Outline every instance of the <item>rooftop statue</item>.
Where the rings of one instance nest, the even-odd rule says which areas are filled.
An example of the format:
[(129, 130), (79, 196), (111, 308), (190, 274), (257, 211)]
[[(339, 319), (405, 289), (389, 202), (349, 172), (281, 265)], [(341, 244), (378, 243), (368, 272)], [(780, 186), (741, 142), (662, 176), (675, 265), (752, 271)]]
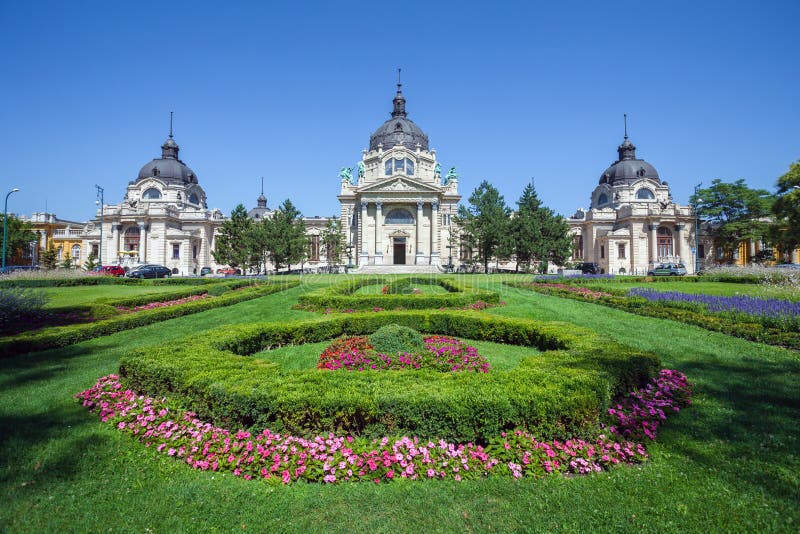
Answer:
[(437, 162), (435, 165), (434, 169), (434, 173), (435, 177), (439, 178), (441, 175), (441, 163)]
[(363, 162), (359, 160), (358, 165), (358, 178), (359, 180), (363, 178), (365, 173), (365, 167)]
[(339, 177), (342, 182), (347, 182), (351, 184), (353, 183), (352, 176), (352, 169), (348, 167), (342, 167), (342, 168), (339, 174)]
[(450, 181), (454, 179), (458, 179), (458, 175), (459, 176), (456, 172), (456, 168), (455, 167), (451, 167), (448, 172), (444, 180), (444, 185), (447, 185)]

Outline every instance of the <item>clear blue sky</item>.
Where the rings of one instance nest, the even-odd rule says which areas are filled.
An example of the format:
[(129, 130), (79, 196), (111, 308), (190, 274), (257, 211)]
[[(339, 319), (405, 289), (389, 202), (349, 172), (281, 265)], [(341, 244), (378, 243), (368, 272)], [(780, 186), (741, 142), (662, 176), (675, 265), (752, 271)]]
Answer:
[(543, 201), (563, 215), (585, 205), (603, 170), (616, 158), (616, 147), (622, 140), (622, 113), (629, 113), (629, 135), (638, 148), (637, 155), (649, 161), (671, 185), (675, 200), (686, 203), (695, 183), (745, 178), (750, 186), (774, 190), (775, 181), (800, 154), (800, 41), (797, 37), (800, 1), (746, 2), (676, 1), (644, 2), (254, 2), (2, 2), (0, 9), (0, 142), (3, 158), (0, 181), (3, 193), (20, 186), (9, 202), (9, 212), (26, 214), (47, 209), (62, 218), (84, 221), (94, 216), (95, 183), (104, 187), (106, 203), (118, 203), (141, 166), (158, 155), (168, 132), (169, 111), (175, 111), (175, 135), (184, 161), (195, 171), (212, 207), (228, 212), (238, 203), (254, 206), (263, 175), (270, 208), (289, 196), (306, 216), (338, 213), (338, 169), (356, 164), (371, 134), (390, 114), (397, 67), (401, 66), (409, 116), (427, 133), (444, 168), (457, 167), (465, 200), (483, 178), (495, 184), (511, 206), (531, 176)]

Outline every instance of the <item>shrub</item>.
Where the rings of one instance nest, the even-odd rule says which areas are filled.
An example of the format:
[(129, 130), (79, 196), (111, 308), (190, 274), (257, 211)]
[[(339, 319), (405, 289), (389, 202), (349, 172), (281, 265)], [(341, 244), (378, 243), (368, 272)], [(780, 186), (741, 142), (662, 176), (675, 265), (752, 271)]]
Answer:
[(378, 353), (391, 354), (395, 354), (405, 352), (417, 352), (425, 349), (425, 344), (423, 336), (414, 329), (396, 324), (391, 324), (380, 328), (369, 336), (369, 341)]
[(38, 319), (44, 317), (47, 313), (44, 308), (47, 301), (46, 295), (41, 291), (32, 290), (24, 288), (0, 288), (0, 330), (5, 329), (17, 323)]

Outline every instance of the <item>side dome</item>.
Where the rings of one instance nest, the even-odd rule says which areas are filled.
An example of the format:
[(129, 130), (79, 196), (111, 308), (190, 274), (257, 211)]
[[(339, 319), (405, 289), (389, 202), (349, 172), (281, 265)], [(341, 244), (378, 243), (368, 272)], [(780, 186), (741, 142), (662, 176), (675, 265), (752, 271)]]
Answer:
[(618, 160), (605, 170), (601, 176), (599, 182), (600, 184), (619, 185), (628, 185), (640, 179), (650, 179), (655, 181), (661, 183), (658, 173), (654, 167), (649, 163), (641, 159), (637, 159), (635, 155), (636, 148), (630, 141), (626, 135), (623, 142), (618, 148)]
[(180, 182), (186, 184), (197, 184), (198, 182), (196, 174), (178, 158), (179, 148), (177, 144), (171, 136), (162, 144), (162, 157), (153, 160), (143, 166), (139, 172), (137, 178), (136, 182), (149, 178), (154, 177), (166, 182)]
[(377, 150), (382, 143), (383, 149), (387, 150), (397, 145), (401, 145), (411, 150), (416, 150), (418, 144), (422, 150), (429, 151), (429, 144), (428, 137), (414, 122), (407, 118), (407, 114), (405, 110), (405, 99), (401, 91), (402, 84), (398, 82), (397, 94), (393, 100), (393, 110), (390, 118), (375, 131), (370, 137), (369, 150)]

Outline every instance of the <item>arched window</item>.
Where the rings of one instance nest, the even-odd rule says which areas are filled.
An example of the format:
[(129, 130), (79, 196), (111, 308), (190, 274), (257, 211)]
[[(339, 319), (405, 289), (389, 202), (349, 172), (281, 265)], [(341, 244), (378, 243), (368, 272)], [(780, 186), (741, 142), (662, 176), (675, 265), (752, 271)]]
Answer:
[(385, 162), (385, 175), (387, 176), (391, 176), (392, 174), (392, 160), (390, 159)]
[(124, 251), (139, 251), (140, 235), (140, 230), (138, 226), (131, 226), (125, 230), (124, 237)]
[(597, 201), (598, 208), (599, 207), (601, 207), (607, 204), (608, 204), (608, 198), (607, 194), (603, 193), (602, 193), (598, 196)]
[(650, 189), (646, 188), (639, 188), (636, 193), (636, 199), (651, 200), (655, 199), (654, 193)]
[(414, 176), (414, 162), (410, 159), (406, 158), (406, 174), (410, 176)]
[(395, 159), (394, 162), (394, 170), (395, 172), (399, 171), (401, 172), (405, 172), (405, 160), (403, 159)]
[(413, 215), (407, 209), (397, 208), (393, 209), (386, 214), (385, 220), (385, 224), (413, 224), (414, 220)]
[(195, 193), (191, 193), (189, 196), (189, 202), (196, 205), (199, 204), (199, 198), (197, 194)]
[(673, 254), (673, 242), (672, 233), (669, 228), (663, 227), (659, 227), (657, 231), (657, 257), (662, 258), (671, 257)]
[(161, 199), (162, 195), (160, 191), (155, 188), (149, 188), (142, 193), (142, 199), (152, 200), (157, 199)]
[(72, 246), (71, 253), (72, 259), (76, 261), (80, 260), (81, 250), (81, 246), (77, 244), (76, 244)]

